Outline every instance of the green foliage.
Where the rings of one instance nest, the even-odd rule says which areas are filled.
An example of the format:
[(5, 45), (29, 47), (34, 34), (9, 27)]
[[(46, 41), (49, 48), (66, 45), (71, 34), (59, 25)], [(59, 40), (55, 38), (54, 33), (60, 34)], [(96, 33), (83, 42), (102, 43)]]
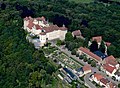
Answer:
[(74, 39), (71, 32), (67, 32), (65, 36), (65, 41), (72, 41)]
[(95, 1), (93, 0), (70, 0), (68, 1), (73, 1), (77, 3), (81, 3), (79, 2), (84, 3), (89, 3)]
[(88, 60), (88, 64), (91, 64), (92, 61), (90, 60)]
[(77, 38), (71, 41), (67, 41), (65, 42), (66, 46), (68, 49), (68, 50), (73, 51), (71, 50), (81, 47), (79, 46), (83, 46), (83, 42), (85, 41), (79, 38)]
[(79, 59), (83, 59), (84, 57), (85, 56), (81, 55), (80, 54)]
[(84, 81), (84, 77), (80, 77), (81, 80)]
[(87, 37), (83, 43), (83, 47), (86, 47), (87, 49), (88, 45), (88, 39)]
[(118, 87), (120, 87), (120, 84), (118, 84)]
[(59, 46), (63, 44), (61, 43), (64, 41), (59, 40), (58, 39), (56, 44)]
[(92, 67), (96, 67), (96, 62), (94, 61), (92, 61), (91, 64)]
[[(120, 15), (119, 17), (120, 10), (120, 6), (116, 4), (112, 4), (96, 3), (91, 3), (87, 4), (81, 3), (78, 4), (73, 2), (68, 2), (68, 0), (36, 0), (28, 2), (29, 1), (21, 0), (16, 1), (18, 2), (12, 0), (8, 1), (8, 0), (4, 2), (7, 6), (5, 10), (0, 9), (0, 81), (0, 88), (27, 88), (27, 87), (31, 88), (40, 87), (46, 88), (46, 84), (48, 86), (54, 84), (55, 81), (57, 87), (57, 82), (51, 74), (53, 74), (56, 70), (49, 62), (44, 56), (44, 52), (35, 50), (33, 45), (32, 44), (27, 42), (25, 37), (26, 35), (25, 31), (21, 28), (23, 25), (23, 21), (20, 17), (20, 13), (23, 11), (18, 12), (15, 8), (16, 3), (20, 4), (19, 5), (28, 7), (30, 9), (34, 9), (35, 15), (34, 14), (35, 17), (42, 16), (42, 15), (48, 18), (51, 23), (53, 20), (55, 15), (58, 14), (62, 16), (68, 17), (71, 21), (71, 25), (68, 25), (69, 31), (74, 31), (74, 30), (79, 29), (80, 29), (84, 37), (89, 39), (90, 37), (94, 36), (99, 35), (103, 36), (104, 40), (104, 41), (108, 41), (112, 43), (112, 44), (108, 49), (108, 55), (112, 54), (116, 57), (120, 57), (120, 23)], [(71, 33), (69, 32), (66, 36), (66, 46), (69, 47), (69, 50), (73, 50), (83, 45), (83, 41), (74, 39)], [(91, 65), (94, 66), (96, 65), (95, 62), (91, 62)], [(86, 26), (86, 23), (82, 22), (83, 20), (87, 21), (88, 26)], [(54, 88), (53, 85), (52, 88)]]
[(84, 59), (84, 62), (87, 62), (87, 57), (84, 57), (83, 61)]
[[(46, 88), (46, 85), (52, 85), (55, 79), (52, 75), (52, 74), (56, 72), (56, 68), (50, 63), (49, 62), (47, 58), (46, 59), (42, 50), (35, 50), (34, 45), (26, 41), (26, 35), (25, 31), (21, 28), (23, 25), (22, 20), (23, 22), (23, 19), (19, 17), (18, 11), (17, 11), (11, 7), (12, 8), (7, 8), (6, 10), (2, 10), (0, 16), (0, 55), (0, 88), (28, 88), (26, 87), (33, 88), (37, 87), (39, 88), (43, 87), (43, 83), (45, 85), (44, 88)], [(12, 6), (14, 2), (9, 5)], [(10, 16), (13, 15), (15, 16)], [(57, 83), (57, 80), (56, 81)]]
[(76, 57), (79, 57), (79, 53), (76, 53)]
[(115, 55), (115, 52), (113, 51), (116, 51), (116, 47), (114, 45), (110, 45), (112, 46), (109, 46), (107, 52), (108, 50), (108, 55)]
[(34, 39), (38, 38), (40, 38), (36, 35), (34, 36), (30, 37)]
[(100, 44), (99, 50), (103, 53), (105, 53), (105, 45), (104, 41), (101, 41), (101, 46)]
[(72, 50), (71, 53), (72, 55), (76, 55), (76, 50)]

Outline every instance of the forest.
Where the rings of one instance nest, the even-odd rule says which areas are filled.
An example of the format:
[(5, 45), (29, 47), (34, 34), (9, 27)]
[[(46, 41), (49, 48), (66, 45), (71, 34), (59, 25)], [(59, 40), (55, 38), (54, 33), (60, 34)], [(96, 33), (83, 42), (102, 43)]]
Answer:
[(99, 36), (97, 35), (103, 36), (103, 40), (112, 43), (112, 44), (109, 48), (108, 46), (109, 55), (113, 55), (118, 58), (120, 57), (120, 9), (120, 5), (115, 3), (108, 4), (108, 3), (99, 2), (96, 0), (94, 2), (88, 3), (76, 3), (72, 1), (70, 2), (67, 0), (5, 0), (1, 2), (0, 3), (0, 55), (0, 88), (47, 88), (45, 85), (49, 85), (48, 88), (51, 88), (50, 85), (53, 88), (59, 85), (58, 81), (54, 78), (54, 73), (58, 68), (51, 64), (48, 59), (44, 57), (44, 54), (42, 50), (35, 50), (33, 45), (28, 42), (25, 37), (26, 36), (26, 32), (22, 29), (23, 23), (23, 18), (27, 16), (37, 17), (40, 16), (44, 16), (50, 22), (59, 26), (65, 25), (70, 30), (67, 30), (71, 32), (75, 30), (81, 30), (82, 34), (85, 38), (89, 40), (92, 36)]

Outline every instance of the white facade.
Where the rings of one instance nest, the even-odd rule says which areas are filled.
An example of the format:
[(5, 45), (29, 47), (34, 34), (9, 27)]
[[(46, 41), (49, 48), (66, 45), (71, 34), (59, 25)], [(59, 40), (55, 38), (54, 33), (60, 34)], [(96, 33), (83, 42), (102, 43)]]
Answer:
[(47, 33), (46, 34), (46, 38), (48, 38), (48, 40), (52, 40), (57, 39), (64, 40), (65, 38), (65, 36), (67, 32), (67, 30), (57, 30)]
[(26, 30), (29, 23), (29, 21), (28, 20), (24, 20), (24, 24), (23, 28)]
[(60, 30), (57, 30), (47, 33), (46, 34), (47, 39), (48, 37), (48, 40), (51, 40), (59, 38), (60, 34)]
[(93, 72), (91, 70), (88, 70), (84, 71), (84, 74), (87, 74)]
[(54, 30), (56, 31), (49, 32), (44, 35), (39, 35), (39, 40), (40, 38), (41, 43), (46, 43), (48, 39), (49, 40), (52, 40), (57, 39), (64, 40), (65, 38), (65, 36), (67, 32), (67, 30), (62, 31), (64, 30)]
[[(65, 29), (60, 28), (62, 27), (54, 26), (54, 25), (50, 27), (50, 25), (46, 22), (44, 17), (39, 18), (35, 18), (27, 17), (24, 19), (24, 30), (26, 30), (28, 32), (38, 36), (40, 41), (40, 45), (41, 44), (40, 46), (43, 46), (44, 46), (44, 45), (47, 41), (48, 40), (52, 40), (57, 39), (64, 40), (65, 38), (66, 32), (67, 34), (67, 30), (64, 26), (63, 28)], [(58, 28), (53, 28), (56, 27)], [(43, 29), (46, 28), (48, 29)]]
[(65, 36), (67, 32), (67, 30), (63, 30), (65, 31), (60, 31), (60, 37), (59, 35), (60, 40), (64, 40), (65, 38)]
[(120, 81), (120, 76), (116, 75), (115, 76), (116, 80)]
[(100, 82), (101, 81), (97, 80), (97, 78), (93, 76), (95, 75), (92, 75), (93, 82), (94, 80), (98, 85)]
[(100, 81), (100, 83), (99, 81), (100, 86), (105, 86), (106, 88), (106, 85)]
[(41, 46), (45, 46), (44, 45), (46, 42), (46, 35), (39, 35), (39, 39), (41, 43), (40, 47)]
[(107, 70), (105, 71), (107, 75), (111, 76), (110, 77), (114, 76), (114, 75), (117, 70), (115, 68), (112, 73), (108, 72)]

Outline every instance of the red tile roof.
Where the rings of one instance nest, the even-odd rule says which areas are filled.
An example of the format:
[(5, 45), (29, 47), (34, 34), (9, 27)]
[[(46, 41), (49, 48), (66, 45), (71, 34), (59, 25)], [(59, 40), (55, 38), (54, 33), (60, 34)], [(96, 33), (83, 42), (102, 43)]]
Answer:
[(117, 88), (117, 85), (111, 82), (107, 85), (109, 85), (109, 88)]
[(100, 79), (104, 78), (101, 74), (97, 73), (95, 73), (94, 76), (99, 82), (100, 80)]
[(24, 18), (24, 20), (29, 20), (29, 23), (27, 27), (30, 29), (32, 29), (33, 25), (34, 27), (34, 24), (37, 30), (41, 29), (42, 28), (38, 25), (36, 25), (33, 23), (34, 19), (39, 20), (43, 20), (44, 22), (45, 18), (43, 17), (39, 18), (41, 17), (36, 18), (32, 18), (31, 16), (28, 17)]
[[(36, 29), (37, 30), (39, 30), (40, 29), (41, 31), (42, 27), (38, 25), (36, 25), (32, 22), (34, 21), (34, 19), (35, 19), (38, 20), (38, 21), (41, 20), (45, 23), (43, 24), (47, 24), (47, 21), (45, 21), (45, 17), (41, 16), (43, 17), (40, 17), (36, 18), (33, 19), (32, 17), (27, 17), (23, 19), (25, 20), (29, 20), (29, 23), (27, 27), (30, 29), (33, 29), (31, 28), (35, 25)], [(56, 25), (51, 25), (48, 27), (43, 27), (43, 31), (44, 29), (45, 31), (45, 33), (51, 32), (55, 30), (63, 30), (63, 31), (68, 29), (65, 27), (59, 27)]]
[(81, 47), (78, 49), (90, 56), (97, 61), (101, 61), (103, 59), (101, 58), (95, 54), (90, 51), (90, 50), (86, 48)]
[(27, 27), (30, 29), (32, 29), (32, 28), (34, 25), (33, 20), (29, 20), (29, 23)]
[(104, 64), (103, 67), (104, 69), (110, 73), (111, 73), (115, 70), (113, 69), (116, 69), (116, 67), (113, 67), (108, 64)]
[(105, 85), (110, 82), (108, 81), (110, 80), (103, 78), (99, 80), (101, 81), (100, 82), (104, 84)]
[(86, 65), (84, 66), (83, 67), (83, 71), (86, 71), (91, 70), (91, 66), (90, 65)]
[(77, 31), (73, 31), (72, 34), (75, 36), (81, 36), (81, 34), (80, 30), (75, 30)]
[(46, 33), (51, 32), (57, 30), (67, 30), (67, 28), (65, 27), (59, 27), (56, 25), (50, 25), (49, 27), (45, 27), (42, 29), (44, 29)]
[(116, 66), (118, 63), (114, 57), (115, 56), (110, 55), (112, 56), (109, 56), (104, 59), (106, 63), (110, 64), (114, 66)]
[(59, 30), (67, 30), (67, 28), (65, 27), (59, 27)]
[(45, 17), (41, 16), (43, 17), (40, 17), (34, 18), (39, 21), (42, 20), (40, 21), (45, 21)]
[(44, 24), (47, 24), (47, 22), (44, 16), (35, 18), (37, 21), (43, 21)]
[(95, 42), (100, 43), (102, 40), (102, 36), (95, 36), (97, 37), (92, 37), (92, 41), (97, 41)]
[(37, 30), (41, 30), (43, 28), (37, 24), (36, 26), (35, 24), (35, 26)]
[(59, 27), (56, 25), (51, 25), (48, 27), (43, 27), (43, 31), (44, 29), (46, 33), (51, 32), (55, 30), (59, 30)]

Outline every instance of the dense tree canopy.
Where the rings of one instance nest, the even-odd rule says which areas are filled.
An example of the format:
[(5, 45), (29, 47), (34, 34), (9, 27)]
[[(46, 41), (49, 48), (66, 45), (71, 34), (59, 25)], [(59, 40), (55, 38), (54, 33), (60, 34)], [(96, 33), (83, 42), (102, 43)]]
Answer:
[[(54, 84), (54, 82), (58, 82), (54, 79), (53, 74), (56, 69), (44, 56), (43, 52), (40, 50), (41, 51), (36, 51), (33, 46), (33, 45), (27, 42), (25, 38), (26, 34), (22, 28), (23, 24), (23, 22), (22, 18), (29, 16), (36, 17), (41, 16), (45, 16), (48, 21), (52, 22), (57, 25), (61, 26), (64, 24), (70, 30), (67, 30), (72, 32), (72, 31), (80, 29), (84, 37), (88, 39), (92, 37), (93, 36), (99, 35), (103, 36), (103, 41), (107, 41), (112, 43), (112, 45), (108, 48), (109, 54), (113, 54), (116, 57), (120, 57), (120, 23), (120, 5), (116, 4), (105, 4), (101, 2), (95, 2), (86, 4), (82, 3), (67, 2), (69, 1), (67, 0), (16, 0), (5, 0), (1, 2), (0, 7), (0, 60), (0, 87), (5, 88), (24, 88), (28, 87), (32, 88), (39, 87), (48, 88), (44, 85), (47, 85)], [(73, 41), (67, 41), (70, 48), (70, 50), (77, 48), (82, 45), (82, 41), (78, 42), (79, 41), (72, 39), (77, 42), (73, 44)]]
[[(42, 88), (46, 88), (46, 85), (51, 85), (56, 82), (57, 82), (52, 75), (52, 74), (56, 71), (57, 67), (50, 63), (47, 58), (46, 59), (42, 50), (35, 50), (33, 45), (26, 41), (26, 34), (24, 30), (22, 28), (23, 24), (22, 20), (24, 20), (20, 17), (20, 13), (16, 10), (15, 11), (14, 7), (8, 8), (8, 6), (7, 5), (7, 9), (0, 9), (0, 31), (0, 88), (28, 88), (26, 87), (33, 88)], [(11, 6), (14, 4), (10, 5)]]
[(105, 45), (104, 41), (101, 41), (101, 43), (99, 49), (102, 53), (105, 53)]
[(90, 51), (93, 52), (97, 51), (98, 49), (98, 45), (96, 41), (92, 41), (92, 44), (90, 46)]

